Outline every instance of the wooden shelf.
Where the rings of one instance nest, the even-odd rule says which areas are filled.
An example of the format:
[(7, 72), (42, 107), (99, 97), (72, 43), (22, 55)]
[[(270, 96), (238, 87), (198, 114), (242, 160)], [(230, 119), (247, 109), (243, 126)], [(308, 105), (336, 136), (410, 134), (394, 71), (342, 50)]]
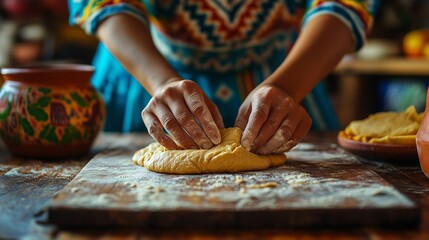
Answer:
[(370, 75), (388, 75), (411, 76), (429, 76), (429, 59), (418, 59), (402, 58), (398, 57), (396, 58), (391, 58), (372, 60), (354, 59), (346, 58), (342, 61), (340, 63), (335, 70), (333, 74), (345, 74)]
[(342, 126), (345, 126), (353, 120), (366, 118), (369, 114), (373, 113), (377, 99), (377, 94), (374, 90), (376, 79), (394, 79), (404, 77), (419, 78), (423, 79), (429, 77), (429, 59), (415, 59), (396, 57), (392, 57), (381, 59), (367, 60), (369, 59), (358, 59), (347, 55), (338, 65), (333, 74), (338, 77), (338, 98), (335, 107), (338, 117)]

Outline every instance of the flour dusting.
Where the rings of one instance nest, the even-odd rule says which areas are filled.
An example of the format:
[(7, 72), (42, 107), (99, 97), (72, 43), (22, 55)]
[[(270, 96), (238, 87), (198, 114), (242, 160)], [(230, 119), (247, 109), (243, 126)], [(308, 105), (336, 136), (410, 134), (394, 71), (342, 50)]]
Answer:
[(190, 209), (188, 210), (247, 209), (251, 210), (260, 209), (345, 208), (384, 208), (412, 206), (412, 202), (373, 172), (367, 169), (353, 157), (335, 145), (324, 145), (324, 151), (318, 151), (314, 145), (300, 143), (288, 154), (288, 160), (284, 166), (264, 171), (246, 172), (231, 174), (174, 175), (153, 173), (142, 167), (133, 165), (129, 155), (108, 155), (91, 161), (68, 187), (57, 198), (57, 203), (88, 208), (98, 208), (162, 210)]

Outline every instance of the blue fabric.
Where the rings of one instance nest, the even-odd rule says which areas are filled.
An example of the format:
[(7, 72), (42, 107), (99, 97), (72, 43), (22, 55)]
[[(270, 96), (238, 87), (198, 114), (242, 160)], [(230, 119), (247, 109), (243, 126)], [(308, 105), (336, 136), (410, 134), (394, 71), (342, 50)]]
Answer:
[[(85, 32), (91, 35), (95, 35), (96, 30), (100, 23), (110, 16), (114, 15), (119, 13), (128, 14), (135, 17), (141, 21), (149, 27), (149, 22), (146, 15), (136, 8), (129, 4), (125, 3), (119, 3), (114, 5), (108, 5), (102, 8), (91, 16), (91, 21), (86, 21), (83, 25)], [(70, 14), (69, 15), (69, 22), (73, 25), (80, 21), (80, 17), (82, 16), (84, 11), (83, 6), (87, 6), (89, 4), (89, 0), (80, 0), (80, 3), (76, 3), (71, 0), (68, 1), (69, 10)]]
[(365, 30), (364, 24), (360, 18), (358, 14), (350, 10), (338, 3), (332, 2), (326, 2), (326, 3), (312, 9), (308, 12), (304, 18), (303, 23), (303, 29), (308, 21), (314, 17), (320, 14), (328, 14), (336, 16), (342, 20), (348, 25), (352, 32), (355, 43), (354, 49), (356, 51), (363, 47), (366, 38), (365, 34)]
[(142, 121), (139, 113), (143, 110), (143, 108), (149, 101), (151, 97), (147, 92), (122, 66), (110, 53), (103, 44), (100, 44), (97, 50), (93, 63), (96, 68), (95, 72), (92, 78), (92, 82), (95, 88), (101, 92), (106, 103), (107, 113), (106, 121), (104, 130), (107, 131), (125, 132), (138, 131), (147, 131)]
[[(259, 84), (275, 71), (292, 47), (302, 26), (310, 19), (321, 14), (334, 15), (348, 26), (356, 40), (356, 50), (363, 45), (365, 36), (371, 27), (373, 15), (377, 0), (265, 0), (213, 1), (209, 0), (193, 1), (182, 0), (174, 1), (130, 0), (69, 0), (70, 16), (70, 24), (82, 26), (89, 34), (94, 34), (100, 23), (106, 18), (116, 14), (129, 14), (139, 19), (151, 28), (153, 41), (160, 52), (179, 73), (182, 77), (197, 82), (219, 109), (227, 127), (233, 125), (240, 106), (245, 97)], [(122, 67), (107, 50), (104, 46), (100, 46), (94, 61), (96, 72), (93, 78), (93, 83), (102, 93), (106, 99), (108, 111), (106, 130), (126, 132), (133, 131), (145, 131), (140, 114), (150, 99), (149, 94)], [(303, 102), (313, 120), (313, 129), (337, 129), (339, 125), (323, 84), (317, 86)]]
[[(100, 44), (93, 63), (96, 68), (92, 81), (93, 85), (101, 92), (105, 99), (107, 110), (107, 115), (105, 127), (105, 131), (125, 132), (142, 131), (147, 131), (141, 119), (141, 112), (150, 100), (151, 96), (148, 93), (121, 65), (110, 53), (104, 45)], [(247, 93), (237, 94), (232, 94), (240, 88), (241, 77), (245, 75), (252, 75), (252, 81), (254, 86), (258, 85), (269, 74), (274, 71), (281, 62), (285, 55), (285, 51), (277, 51), (265, 64), (257, 65), (250, 67), (250, 73), (247, 71), (223, 73), (222, 74), (210, 72), (183, 70), (179, 71), (182, 77), (196, 81), (218, 107), (223, 117), (225, 126), (233, 126), (240, 106)], [(326, 90), (321, 82), (304, 101), (303, 103), (313, 120), (313, 124), (312, 129), (338, 129), (339, 125), (336, 115), (327, 95)], [(226, 92), (231, 91), (230, 98), (216, 93), (220, 89), (226, 89)]]

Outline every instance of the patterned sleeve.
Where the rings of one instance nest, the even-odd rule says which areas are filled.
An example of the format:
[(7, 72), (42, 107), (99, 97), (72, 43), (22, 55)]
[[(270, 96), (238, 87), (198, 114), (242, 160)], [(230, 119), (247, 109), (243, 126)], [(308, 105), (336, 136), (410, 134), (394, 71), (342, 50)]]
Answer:
[(77, 25), (81, 27), (89, 34), (94, 35), (99, 24), (108, 17), (119, 13), (123, 13), (131, 15), (135, 17), (143, 22), (147, 25), (149, 22), (146, 13), (146, 9), (144, 5), (141, 0), (68, 0), (69, 10), (69, 23), (72, 25)]
[(359, 50), (364, 44), (367, 36), (372, 27), (373, 18), (379, 2), (378, 0), (307, 0), (307, 11), (304, 17), (302, 27), (305, 27), (306, 23), (317, 16), (324, 14), (332, 15), (336, 17), (346, 24), (352, 32), (355, 43), (355, 51)]

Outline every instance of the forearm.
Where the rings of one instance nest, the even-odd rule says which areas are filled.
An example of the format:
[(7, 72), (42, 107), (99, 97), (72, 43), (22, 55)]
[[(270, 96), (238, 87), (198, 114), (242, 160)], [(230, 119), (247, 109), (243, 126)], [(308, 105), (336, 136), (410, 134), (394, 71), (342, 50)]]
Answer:
[(269, 77), (264, 82), (264, 84), (272, 84), (281, 88), (297, 101), (301, 101), (322, 78), (332, 71), (344, 55), (353, 49), (353, 37), (348, 27), (337, 18), (329, 15), (324, 15), (311, 20), (303, 31), (289, 54), (277, 70)]
[(101, 23), (97, 30), (97, 36), (106, 46), (109, 50), (121, 63), (128, 72), (135, 77), (152, 96), (159, 87), (168, 81), (180, 78), (179, 74), (174, 70), (159, 52), (154, 45), (148, 28), (140, 21), (131, 16), (124, 14), (118, 14), (108, 18)]

